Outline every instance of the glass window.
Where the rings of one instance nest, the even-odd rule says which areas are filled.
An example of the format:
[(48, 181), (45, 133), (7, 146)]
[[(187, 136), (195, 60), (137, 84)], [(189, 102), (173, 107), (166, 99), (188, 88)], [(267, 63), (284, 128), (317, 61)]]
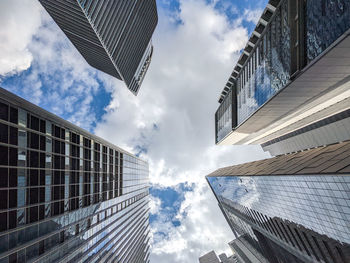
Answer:
[(8, 121), (8, 113), (9, 109), (8, 105), (5, 104), (0, 102), (0, 119), (7, 121)]
[(48, 137), (46, 137), (46, 152), (50, 152), (48, 153), (52, 152), (52, 139)]
[(2, 146), (0, 146), (0, 165), (8, 165), (8, 147)]
[(21, 147), (27, 147), (27, 135), (25, 130), (19, 129), (18, 134), (18, 146)]
[(8, 249), (8, 235), (3, 235), (1, 236), (0, 237), (0, 252), (2, 253), (7, 251)]
[(31, 261), (29, 260), (35, 257), (38, 256), (38, 252), (39, 248), (38, 243), (35, 244), (27, 248), (26, 249), (26, 260), (29, 261)]
[(19, 116), (18, 121), (18, 125), (24, 127), (26, 127), (27, 121), (27, 115), (26, 111), (25, 111), (21, 109), (19, 109), (18, 118)]
[(18, 166), (21, 167), (25, 167), (26, 165), (26, 151), (22, 149), (19, 149), (18, 152)]
[(10, 111), (10, 122), (17, 124), (18, 122), (18, 110), (16, 108), (12, 108), (11, 106)]
[(18, 150), (17, 148), (9, 148), (9, 165), (12, 166), (17, 166)]
[(8, 125), (0, 123), (0, 142), (4, 143), (8, 143)]
[(47, 121), (46, 122), (46, 134), (48, 135), (52, 135), (52, 126), (51, 122)]
[(37, 117), (33, 116), (31, 116), (31, 126), (30, 128), (34, 130), (39, 131), (39, 119)]
[(0, 168), (0, 187), (8, 187), (8, 168)]
[(13, 127), (10, 127), (10, 144), (15, 145), (19, 144), (18, 143), (18, 129)]

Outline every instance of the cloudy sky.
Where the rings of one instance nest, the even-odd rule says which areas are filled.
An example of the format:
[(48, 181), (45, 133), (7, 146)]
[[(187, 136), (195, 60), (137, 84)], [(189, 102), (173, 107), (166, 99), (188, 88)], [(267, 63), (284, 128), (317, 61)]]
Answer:
[(204, 178), (205, 175), (220, 167), (269, 157), (257, 146), (214, 146), (214, 114), (218, 106), (217, 99), (236, 61), (265, 5), (268, 0), (158, 0), (159, 23), (153, 38), (155, 49), (151, 65), (137, 97), (131, 94), (122, 82), (90, 67), (36, 0), (0, 0), (0, 86), (80, 126), (149, 161), (150, 167), (151, 201), (152, 263), (187, 262), (197, 262), (199, 256), (213, 249), (219, 253), (228, 250), (227, 244), (233, 237)]

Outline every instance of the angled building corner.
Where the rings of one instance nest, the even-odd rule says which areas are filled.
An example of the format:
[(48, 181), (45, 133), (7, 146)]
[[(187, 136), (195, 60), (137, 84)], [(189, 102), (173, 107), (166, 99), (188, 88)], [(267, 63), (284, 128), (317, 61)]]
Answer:
[(136, 96), (150, 64), (153, 52), (153, 48), (151, 39), (158, 22), (157, 6), (155, 0), (140, 1), (135, 0), (125, 1), (119, 1), (105, 0), (99, 1), (77, 0), (39, 0), (42, 5), (88, 63), (93, 67), (119, 79), (124, 81), (130, 91)]

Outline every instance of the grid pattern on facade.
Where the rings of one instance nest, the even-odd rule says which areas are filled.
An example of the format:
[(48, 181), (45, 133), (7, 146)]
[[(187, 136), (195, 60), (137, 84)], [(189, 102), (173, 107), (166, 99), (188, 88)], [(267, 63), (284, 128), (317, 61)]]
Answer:
[(104, 0), (98, 1), (76, 0), (62, 1), (64, 0), (40, 0), (40, 2), (90, 65), (115, 77), (124, 80), (129, 89), (136, 95), (141, 85), (142, 80), (151, 60), (152, 52), (151, 38), (158, 21), (156, 5), (156, 0), (140, 1), (121, 1)]
[[(343, 263), (350, 259), (350, 233), (348, 229), (350, 212), (350, 176), (327, 176), (288, 176), (210, 177), (208, 180), (228, 216), (229, 220), (233, 220), (239, 226), (249, 225), (266, 235), (296, 250), (297, 255), (301, 253), (314, 259), (321, 258), (335, 262)], [(250, 231), (243, 231), (249, 234), (252, 238), (257, 239)]]
[[(73, 126), (61, 121), (57, 117), (52, 119), (41, 117), (50, 115), (42, 110), (33, 111), (27, 110), (25, 106), (31, 104), (16, 97), (13, 104), (4, 98), (9, 94), (1, 89), (3, 97), (0, 101), (0, 262), (30, 262), (39, 260), (41, 262), (68, 262), (82, 259), (96, 262), (120, 258), (127, 262), (147, 262), (148, 242), (148, 164), (120, 149), (104, 142), (97, 137), (84, 132), (83, 134)], [(109, 233), (111, 229), (123, 234), (114, 238)], [(18, 100), (22, 106), (18, 108)]]

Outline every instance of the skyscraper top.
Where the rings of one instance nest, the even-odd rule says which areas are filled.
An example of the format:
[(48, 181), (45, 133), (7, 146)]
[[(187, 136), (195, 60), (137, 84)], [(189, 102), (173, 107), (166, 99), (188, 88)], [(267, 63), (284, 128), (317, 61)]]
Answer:
[(155, 0), (140, 1), (134, 0), (123, 1), (119, 0), (114, 1), (110, 0), (91, 1), (83, 0), (39, 0), (44, 7), (54, 20), (90, 65), (108, 74), (124, 81), (131, 92), (136, 95), (144, 78), (151, 61), (153, 49), (151, 38), (158, 21), (157, 9)]

